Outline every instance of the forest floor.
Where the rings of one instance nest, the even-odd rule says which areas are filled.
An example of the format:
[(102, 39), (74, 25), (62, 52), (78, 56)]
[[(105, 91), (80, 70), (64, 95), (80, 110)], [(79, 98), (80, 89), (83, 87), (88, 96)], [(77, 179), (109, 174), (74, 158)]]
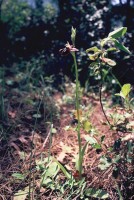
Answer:
[[(78, 143), (76, 127), (77, 127), (77, 120), (75, 108), (75, 88), (73, 84), (67, 83), (64, 94), (60, 92), (56, 91), (50, 94), (45, 95), (44, 91), (35, 92), (34, 90), (29, 92), (20, 91), (16, 88), (7, 87), (4, 96), (4, 110), (0, 122), (0, 127), (1, 131), (0, 138), (0, 200), (23, 200), (28, 199), (28, 192), (30, 195), (29, 199), (38, 200), (50, 199), (54, 200), (71, 199), (105, 199), (118, 200), (116, 199), (130, 200), (134, 199), (133, 192), (134, 188), (133, 171), (133, 155), (132, 151), (128, 152), (134, 138), (132, 131), (134, 127), (134, 111), (127, 112), (120, 106), (114, 106), (110, 100), (110, 94), (103, 93), (103, 99), (104, 108), (111, 124), (115, 124), (115, 128), (110, 128), (105, 118), (100, 105), (99, 99), (96, 94), (81, 94), (81, 117), (83, 122), (88, 122), (86, 126), (81, 125), (81, 134), (82, 146), (89, 139), (83, 162), (83, 179), (82, 186), (78, 186), (79, 178), (75, 165), (78, 152)], [(44, 170), (53, 164), (52, 157), (56, 158), (74, 178), (75, 183), (68, 182), (67, 178), (60, 169), (55, 176), (50, 173), (46, 182), (43, 182)], [(89, 195), (84, 191), (88, 188), (93, 188), (97, 190), (107, 191), (102, 198), (93, 193)], [(97, 148), (91, 140), (92, 140), (97, 142)], [(56, 182), (57, 188), (54, 187)], [(71, 188), (71, 184), (75, 185)], [(129, 162), (126, 161), (128, 157)]]

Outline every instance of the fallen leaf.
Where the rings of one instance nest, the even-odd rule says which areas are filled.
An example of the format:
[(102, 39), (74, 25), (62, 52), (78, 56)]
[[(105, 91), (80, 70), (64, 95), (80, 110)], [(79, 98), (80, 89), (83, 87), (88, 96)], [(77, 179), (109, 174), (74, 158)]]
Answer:
[(57, 158), (58, 161), (63, 162), (64, 158), (65, 158), (66, 154), (65, 152), (61, 152)]

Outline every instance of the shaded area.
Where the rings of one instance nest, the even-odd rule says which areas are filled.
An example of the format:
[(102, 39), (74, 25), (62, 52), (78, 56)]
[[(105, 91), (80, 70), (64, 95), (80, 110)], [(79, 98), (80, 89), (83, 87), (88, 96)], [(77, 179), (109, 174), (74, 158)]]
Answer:
[[(44, 55), (45, 64), (43, 64), (43, 68), (44, 76), (57, 75), (62, 72), (62, 73), (67, 75), (74, 80), (70, 56), (64, 59), (60, 57), (59, 50), (70, 38), (70, 31), (72, 26), (77, 27), (77, 39), (76, 44), (80, 51), (78, 54), (79, 68), (81, 69), (80, 78), (82, 85), (87, 81), (92, 85), (95, 83), (88, 68), (89, 62), (85, 53), (86, 49), (97, 44), (97, 41), (107, 36), (109, 32), (115, 28), (122, 26), (126, 26), (128, 28), (128, 32), (127, 36), (124, 40), (125, 45), (132, 51), (134, 47), (133, 41), (134, 7), (134, 1), (120, 1), (117, 5), (112, 1), (85, 1), (76, 0), (76, 1), (61, 0), (52, 2), (40, 0), (38, 1), (34, 1), (30, 4), (26, 1), (13, 0), (3, 1), (1, 0), (1, 16), (0, 25), (1, 29), (0, 33), (1, 47), (0, 53), (1, 59), (1, 66), (6, 65), (9, 69), (15, 62), (20, 65), (20, 60), (29, 61), (29, 59), (33, 57), (37, 60), (39, 59), (39, 54)], [(119, 57), (119, 61), (116, 67), (113, 71), (122, 83), (129, 82), (133, 84), (133, 76), (134, 72), (133, 65), (133, 56), (124, 61), (121, 59), (126, 55), (122, 53)]]

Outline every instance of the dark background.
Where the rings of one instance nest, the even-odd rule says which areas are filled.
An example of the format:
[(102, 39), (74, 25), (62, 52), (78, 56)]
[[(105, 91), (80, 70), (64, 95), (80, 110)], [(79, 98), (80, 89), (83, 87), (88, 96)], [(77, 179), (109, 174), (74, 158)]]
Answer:
[[(76, 46), (79, 50), (77, 56), (80, 73), (80, 80), (83, 86), (87, 81), (91, 85), (95, 85), (95, 79), (90, 70), (89, 66), (90, 62), (85, 52), (86, 49), (92, 46), (97, 45), (100, 40), (107, 36), (110, 31), (122, 26), (126, 26), (128, 29), (127, 33), (122, 41), (129, 49), (132, 53), (134, 48), (134, 0), (100, 0), (93, 1), (89, 0), (47, 0), (33, 0), (29, 1), (19, 0), (0, 0), (0, 67), (5, 68), (5, 74), (9, 77), (12, 73), (16, 73), (16, 69), (21, 72), (26, 68), (30, 69), (34, 68), (33, 78), (37, 78), (41, 74), (45, 77), (52, 77), (55, 86), (58, 87), (58, 85), (62, 83), (64, 75), (67, 75), (70, 79), (74, 80), (74, 75), (72, 67), (72, 60), (71, 56), (63, 57), (59, 55), (59, 49), (64, 47), (65, 43), (70, 40), (71, 26), (75, 27), (77, 30)], [(113, 72), (122, 84), (130, 82), (129, 83), (134, 84), (134, 61), (133, 56), (129, 56), (125, 53), (122, 52), (117, 55), (112, 55), (117, 62), (117, 66), (113, 68)]]

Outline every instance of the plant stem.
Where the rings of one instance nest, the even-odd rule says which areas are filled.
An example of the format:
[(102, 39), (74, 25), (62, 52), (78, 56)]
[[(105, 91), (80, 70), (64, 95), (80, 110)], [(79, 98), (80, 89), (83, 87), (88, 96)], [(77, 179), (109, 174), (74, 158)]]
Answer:
[(99, 65), (100, 73), (101, 81), (100, 79), (101, 82), (99, 88), (99, 96), (101, 108), (103, 113), (105, 117), (107, 122), (108, 122), (109, 126), (112, 127), (112, 126), (105, 112), (102, 102), (102, 75), (101, 64), (100, 60), (98, 61)]
[(82, 147), (81, 143), (80, 130), (80, 112), (79, 97), (79, 86), (78, 73), (78, 69), (76, 59), (75, 52), (72, 53), (73, 57), (75, 69), (76, 83), (76, 108), (78, 120), (77, 132), (78, 136), (79, 152), (79, 166), (78, 164), (79, 168), (79, 179), (81, 179), (82, 173)]

